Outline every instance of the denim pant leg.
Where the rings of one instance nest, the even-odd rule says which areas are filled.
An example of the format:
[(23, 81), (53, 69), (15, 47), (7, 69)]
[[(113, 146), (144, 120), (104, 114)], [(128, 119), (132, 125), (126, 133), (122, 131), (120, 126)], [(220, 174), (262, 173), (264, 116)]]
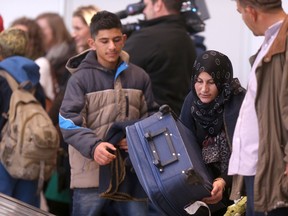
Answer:
[(247, 195), (247, 201), (246, 212), (246, 216), (254, 216), (254, 190), (254, 176), (245, 176), (244, 179), (245, 183), (245, 187)]
[(73, 192), (73, 199), (72, 216), (98, 216), (102, 215), (105, 206), (108, 202), (107, 200), (99, 197), (99, 193), (97, 188), (75, 188)]
[(247, 199), (246, 214), (244, 215), (249, 216), (265, 216), (265, 214), (261, 212), (255, 212), (254, 209), (254, 180), (255, 176), (244, 176), (245, 186), (247, 195)]
[(0, 192), (9, 196), (13, 197), (13, 193), (16, 182), (16, 179), (12, 178), (2, 164), (1, 162), (0, 164)]
[(117, 215), (124, 216), (147, 216), (148, 212), (148, 204), (147, 202), (131, 201), (113, 201), (113, 205), (114, 211), (118, 213)]
[(3, 166), (1, 162), (0, 165), (0, 192), (7, 195), (29, 204), (36, 207), (40, 207), (40, 197), (41, 196), (37, 195), (37, 191), (38, 181), (36, 180), (28, 180), (16, 179), (11, 176)]
[(21, 180), (19, 179), (16, 184), (14, 192), (14, 196), (15, 198), (20, 200), (31, 205), (35, 207), (40, 208), (40, 194), (37, 194), (38, 181), (36, 180), (30, 181), (32, 180)]

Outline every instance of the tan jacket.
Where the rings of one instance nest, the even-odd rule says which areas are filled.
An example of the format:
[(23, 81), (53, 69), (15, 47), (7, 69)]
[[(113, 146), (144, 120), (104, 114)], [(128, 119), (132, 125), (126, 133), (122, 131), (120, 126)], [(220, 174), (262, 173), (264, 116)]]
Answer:
[[(258, 162), (255, 179), (254, 188), (254, 203), (255, 211), (266, 212), (276, 208), (288, 206), (288, 177), (284, 175), (285, 167), (288, 162), (288, 73), (288, 21), (288, 15), (283, 23), (279, 32), (269, 51), (260, 63), (256, 69), (257, 87), (257, 91), (255, 104), (259, 127), (259, 139)], [(242, 194), (241, 189), (243, 189), (243, 179), (237, 175), (233, 179), (233, 187), (230, 199), (237, 199)], [(257, 55), (253, 55), (250, 59), (252, 65)]]
[[(69, 66), (77, 69), (70, 78), (68, 82), (65, 94), (60, 110), (59, 120), (61, 131), (66, 142), (69, 143), (69, 157), (71, 168), (71, 188), (83, 188), (98, 187), (99, 183), (99, 165), (93, 159), (94, 150), (99, 143), (104, 140), (111, 125), (115, 122), (121, 122), (140, 119), (148, 116), (150, 111), (154, 110), (154, 101), (151, 84), (149, 77), (144, 70), (128, 62), (128, 60), (120, 62), (117, 72), (104, 68), (98, 63), (95, 51), (90, 51), (75, 57)], [(124, 60), (123, 54), (120, 59)]]

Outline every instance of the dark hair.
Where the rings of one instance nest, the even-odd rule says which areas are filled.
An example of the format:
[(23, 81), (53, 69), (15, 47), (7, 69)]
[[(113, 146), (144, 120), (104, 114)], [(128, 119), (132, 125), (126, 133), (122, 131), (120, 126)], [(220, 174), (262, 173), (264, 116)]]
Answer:
[(281, 9), (282, 7), (282, 0), (238, 0), (241, 5), (244, 6), (250, 5), (250, 6), (258, 8), (264, 11), (270, 10), (273, 9)]
[(27, 28), (28, 34), (29, 44), (27, 47), (27, 53), (28, 57), (34, 60), (40, 57), (45, 55), (45, 50), (43, 42), (43, 37), (42, 30), (35, 20), (25, 17), (20, 17), (12, 22), (11, 26), (13, 27), (19, 25), (25, 26)]
[(103, 30), (115, 28), (120, 29), (122, 32), (122, 25), (120, 20), (116, 14), (106, 11), (99, 11), (92, 17), (90, 27), (90, 32), (92, 37), (94, 37), (98, 34), (99, 30)]
[[(182, 6), (183, 0), (162, 0), (167, 9), (170, 13), (180, 13), (181, 8)], [(157, 2), (159, 0), (152, 0), (152, 2), (153, 4)]]

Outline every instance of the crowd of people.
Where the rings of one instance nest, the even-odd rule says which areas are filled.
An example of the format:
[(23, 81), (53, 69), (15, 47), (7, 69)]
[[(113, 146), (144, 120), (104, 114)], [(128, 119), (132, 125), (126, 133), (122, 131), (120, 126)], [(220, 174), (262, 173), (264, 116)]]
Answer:
[[(247, 195), (246, 216), (288, 216), (288, 123), (287, 114), (288, 46), (287, 41), (288, 17), (282, 7), (282, 0), (235, 0), (236, 9), (242, 17), (243, 21), (255, 36), (264, 36), (263, 42), (256, 54), (250, 58), (251, 69), (247, 87), (243, 87), (233, 73), (233, 66), (228, 56), (217, 50), (209, 49), (198, 54), (193, 39), (188, 33), (180, 13), (183, 1), (173, 0), (143, 0), (144, 8), (142, 12), (144, 16), (140, 29), (133, 32), (128, 36), (124, 34), (120, 18), (115, 14), (92, 5), (78, 7), (72, 14), (72, 32), (70, 33), (63, 19), (58, 13), (50, 12), (43, 13), (34, 18), (20, 17), (14, 20), (8, 28), (4, 29), (3, 21), (6, 17), (0, 17), (0, 69), (9, 72), (20, 84), (28, 77), (33, 83), (36, 97), (48, 113), (59, 133), (61, 139), (55, 171), (43, 187), (42, 199), (37, 191), (37, 181), (13, 178), (0, 162), (0, 192), (39, 208), (44, 199), (47, 204), (47, 211), (59, 216), (66, 215), (78, 216), (83, 215), (108, 216), (112, 215), (157, 216), (163, 215), (147, 197), (133, 169), (126, 169), (124, 175), (116, 168), (129, 161), (129, 151), (125, 135), (125, 127), (151, 115), (157, 111), (161, 105), (167, 104), (190, 131), (194, 134), (202, 152), (202, 159), (213, 178), (211, 195), (200, 200), (209, 205), (224, 203), (225, 207), (211, 214), (214, 216), (222, 216), (227, 211), (227, 207)], [(0, 130), (2, 131), (6, 123), (12, 91), (4, 77), (0, 77)]]

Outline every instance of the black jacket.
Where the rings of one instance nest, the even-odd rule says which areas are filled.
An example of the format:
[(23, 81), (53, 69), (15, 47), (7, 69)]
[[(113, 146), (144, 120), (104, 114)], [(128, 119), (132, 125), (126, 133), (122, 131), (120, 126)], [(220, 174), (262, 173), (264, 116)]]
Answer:
[(188, 93), (190, 88), (190, 80), (193, 64), (196, 57), (196, 53), (194, 43), (186, 31), (185, 26), (181, 17), (177, 15), (170, 15), (147, 21), (141, 23), (142, 28), (139, 30), (132, 33), (129, 37), (123, 49), (130, 55), (130, 61), (144, 69), (149, 75), (151, 79), (153, 93), (156, 101), (159, 105), (168, 104), (173, 109), (176, 114), (179, 114), (185, 97)]
[[(224, 128), (230, 149), (232, 148), (232, 143), (234, 131), (239, 113), (245, 94), (246, 90), (236, 95), (232, 95), (229, 101), (227, 101), (224, 105), (224, 112), (223, 116), (224, 120)], [(196, 137), (199, 144), (204, 140), (199, 140), (199, 136), (197, 132), (197, 125), (191, 113), (191, 109), (192, 103), (193, 102), (191, 92), (187, 95), (187, 96), (183, 105), (183, 106), (180, 117), (181, 120), (184, 124), (187, 127), (193, 132)], [(222, 173), (221, 176), (225, 179), (226, 183), (226, 187), (230, 188), (232, 183), (232, 179), (231, 176), (228, 176), (227, 173)], [(219, 176), (214, 176), (214, 178), (218, 177)]]

